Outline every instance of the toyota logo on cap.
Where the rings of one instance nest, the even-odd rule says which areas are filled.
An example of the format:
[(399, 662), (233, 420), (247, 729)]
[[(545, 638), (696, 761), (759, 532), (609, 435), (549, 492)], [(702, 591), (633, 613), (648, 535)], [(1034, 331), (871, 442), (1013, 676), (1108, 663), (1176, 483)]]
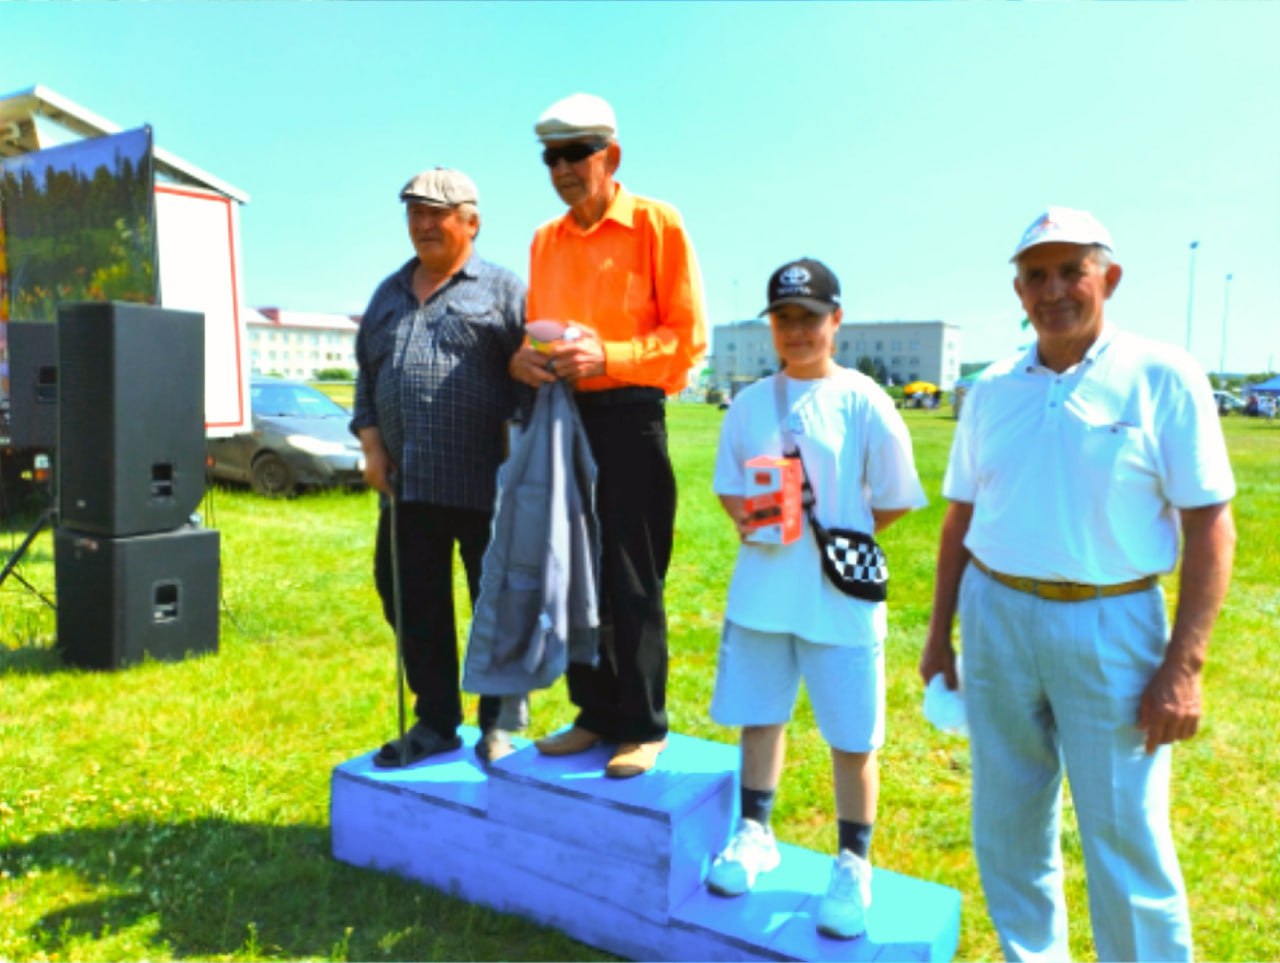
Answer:
[(810, 272), (801, 265), (793, 265), (783, 270), (779, 277), (782, 286), (788, 288), (799, 288), (807, 286), (811, 278)]

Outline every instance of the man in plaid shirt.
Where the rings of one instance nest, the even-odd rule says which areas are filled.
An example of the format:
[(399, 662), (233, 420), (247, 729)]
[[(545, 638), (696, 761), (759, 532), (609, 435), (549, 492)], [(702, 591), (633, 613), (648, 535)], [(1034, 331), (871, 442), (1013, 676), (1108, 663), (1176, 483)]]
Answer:
[[(401, 191), (415, 256), (379, 284), (363, 317), (356, 341), (358, 372), (351, 430), (360, 438), (366, 459), (365, 478), (382, 496), (375, 552), (375, 580), (388, 623), (395, 626), (389, 499), (396, 499), (403, 653), (417, 721), (405, 736), (410, 763), (462, 745), (455, 729), (462, 721), (451, 565), (455, 542), (462, 556), (473, 603), (476, 597), (495, 497), (495, 476), (502, 457), (503, 425), (515, 409), (515, 391), (506, 366), (524, 338), (525, 286), (514, 273), (481, 259), (472, 249), (480, 225), (476, 185), (462, 172), (437, 168), (417, 174)], [(479, 703), (479, 726), (485, 735), (477, 749), (484, 759), (493, 739), (507, 741), (506, 731), (524, 720), (507, 720), (498, 728), (499, 698), (486, 696)], [(384, 745), (373, 761), (379, 766), (398, 766), (402, 757), (398, 740)]]

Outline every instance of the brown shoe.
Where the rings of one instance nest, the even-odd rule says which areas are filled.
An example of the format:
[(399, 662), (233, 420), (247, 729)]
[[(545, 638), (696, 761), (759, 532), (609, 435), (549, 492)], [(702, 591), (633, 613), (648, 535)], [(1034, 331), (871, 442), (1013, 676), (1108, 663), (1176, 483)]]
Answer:
[(575, 725), (568, 729), (542, 738), (535, 741), (535, 746), (540, 753), (551, 756), (561, 756), (581, 753), (591, 748), (601, 741), (600, 736), (582, 727)]
[(667, 746), (666, 738), (656, 742), (622, 744), (606, 766), (605, 775), (614, 778), (628, 778), (642, 774), (653, 768), (659, 755)]

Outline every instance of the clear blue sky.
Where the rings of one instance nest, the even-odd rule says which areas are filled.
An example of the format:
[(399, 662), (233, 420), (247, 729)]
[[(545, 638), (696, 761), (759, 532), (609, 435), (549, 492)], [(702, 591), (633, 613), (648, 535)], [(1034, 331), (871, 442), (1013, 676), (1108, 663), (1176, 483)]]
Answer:
[(753, 315), (762, 306), (764, 281), (777, 263), (805, 253), (825, 259), (842, 278), (849, 320), (940, 319), (961, 325), (964, 360), (989, 360), (1026, 341), (1006, 259), (1023, 227), (1049, 203), (1089, 208), (1111, 228), (1126, 275), (1107, 316), (1132, 330), (1182, 346), (1186, 333), (1190, 242), (1197, 239), (1191, 350), (1209, 370), (1217, 370), (1225, 312), (1228, 371), (1280, 367), (1280, 128), (1279, 3), (1104, 4), (588, 3), (58, 3), (0, 2), (0, 95), (40, 84), (127, 128), (150, 122), (159, 145), (251, 194), (241, 218), (246, 304), (306, 310), (359, 313), (377, 281), (411, 255), (397, 192), (413, 172), (437, 164), (465, 169), (481, 190), (481, 253), (526, 275), (528, 242), (535, 225), (561, 211), (540, 161), (531, 126), (546, 104), (574, 90), (599, 93), (615, 104), (624, 154), (620, 178), (631, 190), (673, 202), (684, 214), (701, 261), (712, 323)]

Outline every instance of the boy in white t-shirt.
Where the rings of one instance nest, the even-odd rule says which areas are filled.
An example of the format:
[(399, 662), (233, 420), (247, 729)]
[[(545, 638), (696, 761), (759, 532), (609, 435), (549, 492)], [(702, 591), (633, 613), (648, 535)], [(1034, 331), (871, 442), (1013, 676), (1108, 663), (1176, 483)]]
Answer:
[[(742, 541), (729, 592), (711, 715), (720, 724), (741, 726), (740, 824), (727, 847), (716, 857), (707, 879), (708, 889), (722, 896), (746, 894), (759, 873), (775, 869), (781, 858), (768, 822), (785, 757), (785, 730), (803, 677), (821, 733), (831, 747), (839, 839), (838, 854), (816, 924), (823, 934), (846, 939), (861, 935), (871, 895), (870, 845), (879, 785), (876, 750), (883, 742), (885, 604), (844, 595), (824, 574), (818, 546), (809, 531), (785, 546), (748, 542), (752, 527), (745, 508), (746, 462), (755, 456), (784, 454), (788, 433), (798, 449), (816, 500), (815, 514), (822, 525), (874, 534), (926, 501), (915, 470), (909, 434), (891, 399), (869, 377), (837, 365), (831, 354), (842, 315), (838, 278), (820, 261), (802, 259), (781, 266), (769, 279), (767, 313), (783, 371), (743, 390), (724, 417), (713, 484)], [(785, 388), (781, 419), (775, 381), (780, 377)]]

